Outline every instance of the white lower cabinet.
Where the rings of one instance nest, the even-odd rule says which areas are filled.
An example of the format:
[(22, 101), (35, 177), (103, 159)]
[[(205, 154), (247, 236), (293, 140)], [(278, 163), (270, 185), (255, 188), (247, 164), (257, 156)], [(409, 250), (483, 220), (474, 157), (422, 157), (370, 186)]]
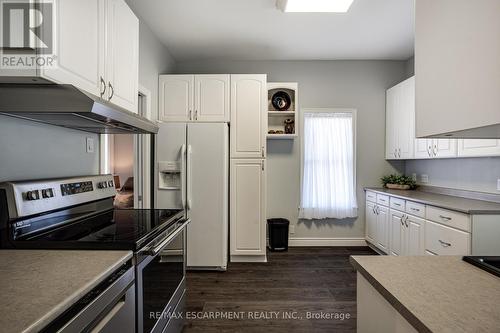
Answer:
[(366, 204), (366, 228), (365, 232), (366, 236), (366, 240), (373, 244), (375, 244), (375, 235), (377, 228), (377, 216), (375, 211), (376, 203), (367, 201)]
[(425, 232), (425, 248), (426, 250), (438, 255), (466, 255), (470, 254), (470, 234), (466, 232), (443, 225), (429, 221), (426, 221)]
[(386, 253), (388, 253), (389, 249), (389, 208), (382, 206), (377, 206), (377, 217), (376, 222), (377, 220), (376, 239), (376, 246), (380, 249)]
[(395, 210), (391, 210), (390, 215), (390, 255), (423, 255), (425, 251), (424, 242), (425, 233), (424, 230), (425, 220), (414, 216), (408, 215), (400, 211)]
[(265, 161), (261, 159), (232, 159), (230, 169), (230, 252), (233, 260), (235, 256), (266, 256), (266, 218)]

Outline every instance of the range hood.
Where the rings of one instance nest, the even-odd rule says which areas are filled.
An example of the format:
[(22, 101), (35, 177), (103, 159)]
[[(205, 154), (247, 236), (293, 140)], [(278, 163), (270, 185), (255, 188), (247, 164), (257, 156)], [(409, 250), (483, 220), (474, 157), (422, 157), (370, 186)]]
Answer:
[(90, 94), (84, 92), (71, 85), (45, 84), (0, 84), (0, 114), (73, 129), (100, 134), (135, 134), (158, 133), (158, 126), (145, 118), (119, 107), (106, 102)]

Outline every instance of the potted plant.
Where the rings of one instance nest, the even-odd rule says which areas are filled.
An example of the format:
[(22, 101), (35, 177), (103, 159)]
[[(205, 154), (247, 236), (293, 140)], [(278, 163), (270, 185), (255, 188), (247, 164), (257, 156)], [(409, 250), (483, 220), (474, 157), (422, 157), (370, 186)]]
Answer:
[(410, 190), (416, 189), (417, 185), (416, 183), (411, 177), (403, 175), (399, 175), (391, 174), (392, 175), (385, 176), (381, 178), (382, 183), (385, 188), (393, 189), (406, 190)]

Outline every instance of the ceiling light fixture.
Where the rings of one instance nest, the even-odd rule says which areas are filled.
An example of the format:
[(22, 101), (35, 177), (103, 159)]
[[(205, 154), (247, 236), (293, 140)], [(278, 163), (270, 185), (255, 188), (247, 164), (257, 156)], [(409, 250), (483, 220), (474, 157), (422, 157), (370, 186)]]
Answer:
[(346, 13), (349, 9), (353, 1), (354, 0), (277, 0), (276, 4), (278, 8), (285, 12), (311, 12), (322, 13), (327, 12), (342, 13)]

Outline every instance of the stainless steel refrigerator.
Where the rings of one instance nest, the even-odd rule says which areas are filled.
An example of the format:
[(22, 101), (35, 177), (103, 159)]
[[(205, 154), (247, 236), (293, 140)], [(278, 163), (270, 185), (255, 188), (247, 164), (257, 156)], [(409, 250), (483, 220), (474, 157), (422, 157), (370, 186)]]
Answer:
[(159, 131), (156, 137), (155, 190), (155, 208), (180, 208), (185, 209), (191, 221), (187, 228), (187, 266), (191, 269), (210, 269), (223, 270), (227, 269), (228, 253), (228, 184), (229, 140), (227, 123), (164, 123), (159, 125)]

